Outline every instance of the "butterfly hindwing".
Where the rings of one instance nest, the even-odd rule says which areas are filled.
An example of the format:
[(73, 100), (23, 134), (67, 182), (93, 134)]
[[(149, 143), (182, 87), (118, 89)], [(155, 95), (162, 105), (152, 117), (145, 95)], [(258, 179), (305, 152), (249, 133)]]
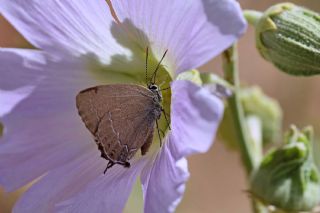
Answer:
[(153, 140), (149, 138), (153, 136), (153, 134), (156, 119), (154, 111), (160, 112), (161, 110), (160, 104), (155, 102), (154, 95), (151, 91), (144, 87), (138, 85), (122, 84), (116, 84), (112, 85), (106, 85), (93, 87), (80, 92), (77, 96), (76, 101), (79, 114), (89, 131), (93, 134), (98, 145), (102, 146), (105, 153), (111, 161), (118, 163), (125, 162), (131, 158), (143, 146), (142, 152), (144, 155)]

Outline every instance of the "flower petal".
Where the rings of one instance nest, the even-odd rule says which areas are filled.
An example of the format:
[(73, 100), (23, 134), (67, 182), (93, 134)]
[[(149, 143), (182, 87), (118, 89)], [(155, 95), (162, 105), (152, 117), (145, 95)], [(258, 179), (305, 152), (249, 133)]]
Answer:
[(187, 167), (187, 162), (185, 157), (194, 153), (201, 153), (207, 151), (213, 142), (216, 132), (218, 126), (222, 117), (223, 111), (223, 104), (221, 100), (209, 92), (208, 89), (200, 87), (188, 81), (179, 80), (174, 82), (172, 86), (171, 125), (171, 130), (161, 150), (158, 154), (153, 162), (145, 168), (141, 176), (143, 187), (145, 203), (145, 212), (162, 213), (173, 212), (181, 200), (185, 189), (185, 183), (189, 177), (189, 173)]
[[(90, 78), (83, 63), (74, 58), (69, 58), (69, 61), (52, 61), (39, 51), (7, 49), (0, 49), (0, 59), (1, 63), (0, 72), (4, 78), (0, 78), (0, 108), (4, 107), (5, 110), (1, 111), (1, 120), (5, 127), (4, 135), (0, 139), (0, 182), (8, 191), (12, 191), (22, 186), (35, 178), (81, 154), (88, 146), (94, 145), (90, 134), (82, 123), (75, 106), (75, 96), (79, 91), (95, 84), (95, 80)], [(33, 88), (27, 93), (19, 93), (20, 89), (24, 92), (24, 88)]]
[(107, 171), (106, 175), (100, 175), (85, 188), (85, 190), (80, 191), (76, 196), (57, 205), (57, 211), (62, 213), (69, 212), (85, 213), (90, 212), (101, 213), (108, 212), (117, 213), (121, 213), (130, 194), (137, 177), (140, 173), (146, 162), (146, 158), (142, 158), (135, 162), (132, 162), (131, 167), (128, 169), (122, 167), (118, 165)]
[(241, 9), (238, 3), (234, 0), (203, 0), (199, 1), (189, 0), (134, 0), (130, 1), (124, 0), (111, 0), (115, 11), (119, 19), (140, 45), (144, 47), (151, 46), (158, 59), (162, 56), (166, 49), (168, 49), (168, 56), (164, 62), (170, 69), (178, 72), (189, 70), (197, 67), (203, 64), (220, 53), (234, 42), (244, 31), (246, 27), (246, 23), (243, 17)]
[(187, 161), (185, 158), (177, 159), (170, 149), (171, 143), (174, 143), (169, 135), (161, 149), (152, 165), (147, 166), (144, 170), (141, 176), (141, 181), (143, 185), (144, 203), (144, 212), (161, 213), (174, 212), (175, 208), (180, 202), (185, 190), (185, 183), (188, 179), (189, 175)]
[(27, 86), (11, 91), (6, 91), (0, 90), (1, 104), (0, 113), (0, 117), (1, 117), (11, 112), (12, 109), (20, 102), (31, 94), (34, 88), (33, 86)]
[[(81, 90), (97, 84), (97, 80), (92, 78), (91, 73), (87, 71), (87, 61), (80, 58), (69, 57), (64, 60), (54, 61), (43, 52), (34, 50), (10, 49), (4, 49), (0, 48), (0, 60), (1, 64), (0, 71), (1, 76), (0, 81), (0, 104), (5, 107), (1, 112), (0, 116), (4, 116), (8, 112), (12, 111), (13, 107), (17, 107), (16, 111), (24, 112), (27, 115), (39, 115), (74, 109), (75, 103), (75, 96)], [(24, 101), (22, 106), (17, 105), (17, 101)], [(32, 98), (26, 99), (30, 94)], [(10, 95), (15, 101), (10, 100)]]
[(109, 62), (111, 55), (117, 54), (126, 55), (130, 53), (119, 45), (113, 37), (110, 30), (113, 24), (113, 20), (108, 7), (104, 0), (69, 0), (67, 1), (53, 0), (40, 1), (36, 0), (0, 0), (0, 14), (4, 16), (28, 41), (36, 47), (51, 53), (58, 57), (62, 57), (61, 53), (64, 51), (78, 56), (89, 53), (95, 54), (104, 62)]
[(221, 99), (210, 93), (209, 89), (198, 86), (188, 81), (176, 81), (172, 83), (172, 98), (171, 115), (172, 113), (171, 122), (172, 136), (175, 141), (170, 148), (175, 150), (176, 156), (178, 159), (185, 156), (196, 153), (203, 153), (208, 150), (213, 142), (224, 111), (224, 105)]
[(17, 203), (14, 209), (14, 212), (19, 213), (50, 212), (54, 212), (55, 205), (60, 202), (70, 198), (79, 192), (85, 189), (85, 187), (89, 182), (93, 181), (100, 175), (101, 175), (106, 165), (106, 161), (101, 158), (96, 146), (95, 146), (82, 155), (77, 157), (71, 161), (64, 164), (61, 167), (49, 172), (30, 188), (21, 198)]
[[(23, 186), (36, 178), (53, 169), (61, 166), (73, 159), (80, 156), (93, 146), (96, 147), (91, 136), (79, 119), (70, 112), (66, 112), (54, 117), (36, 118), (34, 119), (26, 117), (6, 116), (4, 120), (4, 124), (6, 129), (5, 133), (1, 139), (0, 150), (0, 184), (8, 191), (13, 191)], [(96, 148), (98, 154), (99, 152)]]
[(45, 58), (43, 54), (39, 51), (34, 50), (26, 51), (28, 50), (6, 49), (0, 48), (0, 62), (1, 66), (0, 71), (1, 78), (0, 79), (0, 117), (2, 117), (8, 113), (21, 101), (31, 94), (35, 87), (35, 84), (43, 77), (43, 73), (37, 67), (37, 66), (45, 64)]

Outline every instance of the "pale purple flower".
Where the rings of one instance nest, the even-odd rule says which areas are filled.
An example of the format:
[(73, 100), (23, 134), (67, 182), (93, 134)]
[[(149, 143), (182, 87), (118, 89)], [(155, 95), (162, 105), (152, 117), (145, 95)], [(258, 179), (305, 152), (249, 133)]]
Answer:
[[(70, 212), (84, 213), (91, 212), (104, 212), (117, 213), (122, 211), (137, 177), (140, 176), (144, 195), (144, 212), (149, 213), (160, 213), (173, 212), (183, 196), (185, 184), (189, 176), (186, 157), (192, 154), (206, 152), (211, 145), (223, 111), (222, 101), (207, 90), (188, 81), (172, 81), (171, 130), (164, 139), (162, 147), (144, 157), (134, 158), (129, 169), (117, 165), (103, 174), (107, 161), (102, 158), (89, 132), (79, 118), (75, 105), (75, 97), (79, 91), (89, 87), (115, 81), (130, 81), (128, 74), (132, 76), (144, 75), (144, 48), (148, 45), (158, 59), (165, 50), (169, 51), (164, 63), (174, 79), (179, 73), (198, 67), (219, 54), (234, 42), (243, 32), (246, 25), (237, 2), (233, 0), (112, 0), (114, 9), (125, 29), (117, 27), (105, 0), (0, 0), (0, 13), (38, 50), (31, 50), (0, 48), (0, 119), (6, 128), (0, 144), (0, 184), (8, 191), (14, 191), (35, 179), (40, 178), (20, 199), (13, 210), (17, 213)], [(105, 69), (108, 74), (96, 76), (91, 69)]]

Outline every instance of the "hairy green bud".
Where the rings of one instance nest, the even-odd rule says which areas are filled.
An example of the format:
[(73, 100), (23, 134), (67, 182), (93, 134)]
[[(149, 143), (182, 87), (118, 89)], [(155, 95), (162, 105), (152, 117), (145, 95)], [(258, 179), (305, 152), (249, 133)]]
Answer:
[(320, 178), (318, 170), (313, 159), (312, 152), (313, 132), (311, 128), (307, 128), (300, 132), (295, 126), (292, 126), (285, 138), (285, 143), (283, 147), (272, 151), (265, 156), (259, 168), (253, 174), (251, 181), (251, 191), (253, 196), (267, 205), (272, 205), (286, 212), (311, 211), (320, 201)]
[(280, 3), (270, 8), (258, 19), (254, 21), (256, 26), (256, 44), (259, 51), (264, 58), (272, 63), (281, 70), (289, 74), (303, 76), (308, 76), (320, 74), (320, 15), (308, 9), (289, 3)]
[[(278, 141), (280, 137), (281, 133), (282, 115), (282, 111), (280, 106), (277, 101), (265, 95), (259, 87), (242, 88), (239, 94), (241, 103), (243, 107), (246, 118), (254, 117), (260, 120), (262, 129), (261, 130), (262, 141), (264, 145)], [(237, 148), (237, 140), (235, 132), (232, 121), (232, 115), (228, 106), (227, 105), (225, 112), (224, 117), (219, 129), (218, 136), (221, 139), (231, 148)]]
[(315, 161), (315, 162), (319, 170), (320, 170), (320, 154), (319, 156), (320, 150), (320, 142), (319, 138), (316, 137), (313, 145), (314, 152), (313, 150)]
[(244, 111), (246, 116), (255, 116), (259, 117), (262, 123), (262, 137), (263, 143), (266, 144), (278, 141), (280, 136), (281, 131), (282, 119), (282, 110), (278, 102), (264, 94), (262, 90), (258, 87), (253, 87), (251, 88), (243, 89), (241, 93), (241, 101), (243, 105)]

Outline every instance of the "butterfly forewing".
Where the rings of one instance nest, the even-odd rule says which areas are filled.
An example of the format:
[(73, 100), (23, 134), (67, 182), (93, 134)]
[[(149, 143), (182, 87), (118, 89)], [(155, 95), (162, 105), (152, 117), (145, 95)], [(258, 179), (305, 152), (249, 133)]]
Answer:
[(145, 154), (151, 143), (156, 119), (155, 114), (161, 113), (161, 107), (155, 98), (155, 94), (148, 89), (139, 85), (121, 84), (98, 86), (84, 90), (77, 95), (76, 101), (80, 116), (88, 129), (94, 136), (97, 143), (102, 145), (104, 153), (108, 159), (116, 163), (123, 163), (131, 159), (136, 152), (142, 147), (142, 154)]

